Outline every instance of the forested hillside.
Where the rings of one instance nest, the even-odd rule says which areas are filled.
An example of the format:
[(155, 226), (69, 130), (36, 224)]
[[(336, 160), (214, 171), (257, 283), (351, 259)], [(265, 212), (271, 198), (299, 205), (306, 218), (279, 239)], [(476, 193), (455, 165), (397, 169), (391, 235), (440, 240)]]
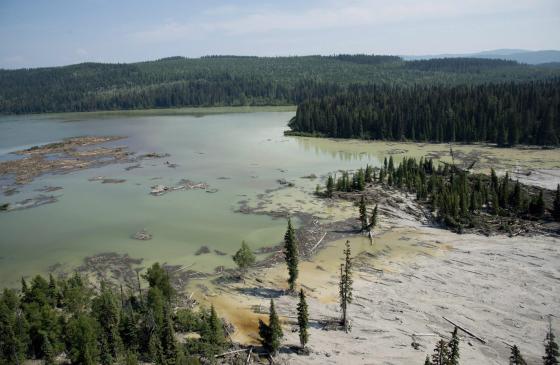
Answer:
[(560, 75), (560, 68), (522, 65), (510, 61), (471, 59), (446, 59), (406, 62), (394, 56), (352, 55), (338, 55), (334, 56), (268, 57), (211, 56), (200, 58), (173, 57), (156, 61), (127, 64), (110, 64), (88, 63), (62, 67), (12, 70), (0, 70), (0, 113), (26, 113), (156, 108), (189, 106), (254, 105), (277, 105), (298, 103), (311, 98), (331, 95), (344, 89), (351, 83), (409, 85), (427, 85), (440, 84), (453, 85), (492, 82), (541, 80)]
[(417, 85), (412, 87), (389, 85), (352, 85), (340, 93), (305, 101), (299, 104), (296, 115), (289, 124), (294, 133), (343, 138), (353, 138), (447, 142), (487, 142), (496, 143), (500, 146), (512, 146), (518, 144), (557, 145), (560, 138), (560, 78), (546, 81), (449, 86), (443, 85)]

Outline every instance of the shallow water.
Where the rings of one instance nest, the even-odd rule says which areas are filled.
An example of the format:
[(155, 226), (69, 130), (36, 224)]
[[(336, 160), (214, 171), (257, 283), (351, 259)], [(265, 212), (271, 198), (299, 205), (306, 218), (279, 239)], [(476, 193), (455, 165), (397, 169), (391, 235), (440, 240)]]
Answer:
[[(293, 116), (293, 112), (257, 112), (203, 115), (119, 115), (73, 114), (71, 119), (64, 115), (0, 117), (0, 159), (14, 158), (9, 152), (74, 136), (91, 135), (115, 135), (128, 137), (111, 144), (125, 145), (138, 154), (154, 152), (171, 154), (168, 158), (142, 161), (140, 169), (124, 170), (132, 164), (118, 164), (61, 175), (42, 176), (29, 185), (19, 187), (20, 192), (11, 196), (0, 196), (0, 201), (13, 203), (42, 193), (35, 191), (45, 186), (61, 186), (62, 190), (44, 194), (58, 196), (59, 202), (30, 209), (0, 213), (0, 285), (18, 285), (20, 277), (46, 272), (50, 266), (59, 263), (66, 271), (80, 265), (84, 257), (104, 252), (128, 253), (132, 257), (145, 259), (143, 266), (155, 261), (186, 265), (194, 264), (193, 269), (210, 272), (218, 265), (232, 266), (230, 256), (244, 239), (254, 248), (275, 245), (282, 239), (286, 221), (265, 216), (235, 213), (241, 200), (255, 200), (257, 194), (279, 187), (278, 178), (293, 181), (300, 190), (299, 195), (310, 197), (314, 187), (321, 179), (311, 180), (299, 178), (312, 172), (320, 176), (341, 168), (354, 168), (379, 162), (378, 157), (351, 153), (333, 153), (312, 147), (313, 141), (283, 136), (287, 121)], [(159, 197), (149, 195), (150, 186), (158, 184), (175, 185), (182, 179), (205, 182), (219, 191), (213, 194), (203, 190), (175, 191)], [(152, 240), (140, 241), (129, 238), (142, 228), (154, 235)], [(99, 176), (127, 180), (119, 184), (105, 184), (87, 179)], [(213, 252), (198, 257), (194, 253), (204, 244)], [(228, 256), (214, 255), (214, 249), (226, 252)], [(165, 161), (178, 164), (176, 168), (166, 167)]]
[[(436, 155), (450, 162), (449, 145), (338, 140), (295, 137), (285, 137), (283, 133), (294, 111), (249, 111), (246, 107), (241, 114), (230, 108), (223, 113), (213, 109), (209, 115), (198, 109), (196, 114), (164, 111), (109, 113), (82, 113), (0, 117), (0, 161), (17, 157), (10, 152), (75, 136), (94, 135), (115, 135), (128, 137), (110, 144), (127, 147), (137, 154), (153, 152), (171, 154), (166, 158), (141, 161), (141, 168), (125, 171), (130, 164), (117, 164), (61, 175), (46, 175), (25, 186), (18, 187), (19, 193), (9, 196), (0, 195), (0, 201), (13, 203), (42, 194), (58, 196), (58, 202), (30, 209), (0, 213), (0, 286), (17, 286), (21, 277), (47, 272), (51, 265), (58, 264), (67, 272), (80, 265), (85, 257), (104, 252), (128, 253), (131, 257), (144, 259), (143, 267), (156, 261), (191, 266), (195, 270), (211, 272), (219, 265), (232, 267), (231, 256), (245, 239), (253, 249), (278, 244), (282, 239), (286, 224), (285, 219), (275, 219), (267, 215), (236, 213), (241, 201), (260, 212), (303, 211), (328, 220), (346, 219), (357, 214), (350, 203), (341, 203), (334, 207), (312, 195), (317, 183), (323, 185), (326, 174), (343, 169), (355, 169), (370, 164), (378, 167), (389, 153), (398, 161), (404, 155), (418, 157), (428, 154)], [(469, 164), (476, 157), (479, 161), (474, 167), (484, 171), (493, 166), (498, 171), (535, 168), (560, 168), (560, 150), (501, 149), (482, 146), (454, 146), (456, 158)], [(207, 183), (218, 192), (211, 194), (203, 190), (175, 191), (159, 197), (149, 195), (150, 187), (157, 184), (175, 185), (182, 179)], [(87, 179), (100, 176), (127, 180), (119, 184), (105, 184)], [(143, 228), (153, 235), (153, 240), (139, 241), (130, 236)], [(46, 186), (61, 186), (62, 190), (46, 193), (35, 191)], [(210, 248), (211, 254), (196, 256), (195, 252), (204, 244)], [(279, 190), (279, 178), (296, 184)], [(175, 169), (167, 166), (166, 161), (179, 165)], [(301, 178), (311, 174), (318, 175), (317, 179)], [(226, 256), (215, 255), (214, 250), (226, 252)], [(0, 188), (6, 183), (0, 179)]]

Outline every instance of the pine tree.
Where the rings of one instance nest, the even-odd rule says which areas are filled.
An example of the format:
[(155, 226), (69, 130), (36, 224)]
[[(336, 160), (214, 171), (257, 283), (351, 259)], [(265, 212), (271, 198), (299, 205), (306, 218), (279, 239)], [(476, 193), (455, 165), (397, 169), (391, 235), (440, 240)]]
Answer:
[(301, 347), (304, 350), (309, 338), (308, 329), (309, 326), (308, 321), (309, 320), (308, 315), (308, 307), (303, 289), (301, 288), (299, 296), (299, 302), (297, 308), (298, 316), (299, 336)]
[(101, 285), (100, 293), (93, 301), (92, 305), (93, 309), (93, 313), (97, 320), (100, 326), (100, 337), (102, 361), (102, 365), (111, 365), (117, 357), (120, 349), (119, 322), (119, 306), (116, 297), (104, 281)]
[(340, 268), (340, 279), (339, 288), (340, 306), (343, 314), (342, 319), (342, 323), (346, 332), (350, 331), (349, 330), (348, 325), (348, 314), (347, 312), (348, 306), (352, 301), (352, 286), (353, 282), (352, 277), (352, 261), (351, 254), (350, 243), (347, 239), (346, 243), (345, 248), (343, 252), (344, 256), (344, 262)]
[(430, 360), (429, 355), (426, 355), (426, 356), (425, 360), (424, 365), (432, 365), (431, 361)]
[(96, 365), (99, 359), (98, 340), (97, 342), (98, 336), (97, 324), (95, 320), (87, 315), (80, 314), (70, 319), (66, 327), (67, 345), (67, 349), (68, 355), (72, 363), (84, 365)]
[(447, 365), (448, 357), (449, 359), (449, 354), (447, 344), (442, 338), (436, 345), (434, 352), (432, 356), (432, 364), (435, 365)]
[(361, 227), (362, 231), (363, 231), (367, 230), (368, 226), (367, 209), (365, 199), (363, 195), (362, 194), (359, 204), (359, 218), (361, 223)]
[(147, 280), (149, 284), (150, 288), (157, 287), (161, 292), (167, 301), (170, 301), (173, 296), (175, 292), (171, 284), (170, 279), (168, 274), (165, 270), (160, 264), (156, 262), (151, 266), (143, 276)]
[(553, 333), (551, 323), (549, 326), (549, 330), (546, 336), (545, 341), (545, 356), (543, 356), (543, 365), (559, 365), (558, 357), (560, 356), (558, 344), (555, 341), (555, 336)]
[(333, 196), (334, 188), (335, 186), (333, 177), (329, 174), (326, 185), (326, 191), (327, 197), (331, 198)]
[(166, 364), (170, 365), (174, 365), (178, 350), (174, 332), (173, 323), (171, 316), (170, 309), (167, 304), (164, 309), (163, 325), (159, 330), (159, 335), (162, 353), (162, 356)]
[(248, 267), (254, 264), (256, 259), (255, 256), (247, 244), (243, 240), (242, 243), (241, 248), (237, 251), (233, 257), (233, 261), (237, 264), (243, 276), (247, 271)]
[(368, 164), (367, 163), (365, 170), (365, 182), (367, 183), (371, 183), (374, 179), (374, 172), (372, 167)]
[(560, 184), (558, 184), (557, 187), (554, 202), (553, 200), (553, 204), (552, 215), (557, 222), (560, 222)]
[(459, 365), (459, 346), (458, 329), (456, 326), (452, 334), (452, 337), (448, 345), (449, 349), (449, 354), (448, 361), (446, 365)]
[(511, 355), (509, 359), (509, 365), (527, 365), (518, 348), (515, 344), (511, 350)]
[(216, 311), (214, 305), (211, 305), (210, 311), (207, 322), (207, 329), (202, 335), (201, 340), (206, 343), (212, 348), (212, 352), (215, 354), (222, 350), (225, 345), (225, 339), (222, 322), (218, 316)]
[(374, 229), (377, 224), (378, 209), (378, 205), (376, 204), (372, 212), (372, 215), (370, 220), (369, 229)]
[(139, 344), (138, 339), (138, 330), (133, 310), (131, 308), (127, 308), (121, 311), (121, 315), (119, 323), (119, 332), (125, 349), (135, 352), (138, 348)]
[(544, 215), (545, 211), (545, 205), (544, 201), (543, 192), (544, 191), (540, 190), (538, 195), (532, 199), (531, 204), (530, 202), (529, 210), (530, 214), (534, 216), (535, 217), (540, 218)]
[(280, 346), (280, 342), (283, 337), (283, 332), (281, 327), (280, 322), (275, 310), (274, 302), (271, 298), (270, 304), (269, 321), (269, 325), (265, 324), (262, 320), (259, 320), (259, 334), (261, 338), (261, 342), (266, 349), (274, 356), (277, 352), (277, 351)]
[(288, 268), (289, 278), (288, 277), (289, 290), (293, 292), (294, 290), (298, 275), (298, 245), (295, 236), (295, 232), (290, 219), (288, 219), (288, 226), (284, 238), (285, 243), (284, 248), (285, 260)]

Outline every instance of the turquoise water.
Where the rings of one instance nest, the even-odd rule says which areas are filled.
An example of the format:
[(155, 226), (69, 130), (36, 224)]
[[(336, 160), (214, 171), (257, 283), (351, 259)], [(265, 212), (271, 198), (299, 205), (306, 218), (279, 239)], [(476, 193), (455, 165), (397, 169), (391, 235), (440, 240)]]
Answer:
[[(30, 209), (0, 213), (0, 285), (17, 285), (21, 277), (46, 272), (51, 265), (59, 263), (69, 270), (81, 263), (84, 257), (104, 252), (128, 253), (131, 257), (144, 259), (146, 264), (156, 261), (185, 265), (194, 264), (193, 269), (210, 272), (218, 265), (231, 266), (231, 257), (212, 254), (195, 256), (195, 252), (203, 245), (232, 255), (244, 239), (254, 248), (277, 244), (282, 239), (286, 221), (265, 216), (235, 213), (240, 201), (279, 186), (278, 178), (309, 185), (309, 195), (316, 181), (312, 183), (299, 178), (312, 172), (319, 176), (343, 168), (355, 168), (369, 163), (378, 164), (380, 159), (370, 154), (345, 153), (334, 148), (324, 148), (326, 142), (300, 138), (283, 136), (283, 132), (294, 112), (257, 112), (195, 116), (189, 115), (145, 116), (139, 115), (101, 116), (93, 114), (52, 115), (0, 117), (0, 160), (16, 157), (11, 152), (32, 146), (57, 141), (66, 137), (90, 135), (115, 135), (128, 137), (112, 144), (122, 145), (139, 154), (151, 152), (170, 153), (170, 158), (143, 160), (139, 169), (125, 170), (131, 164), (117, 164), (61, 175), (45, 175), (20, 188), (20, 193), (10, 196), (0, 196), (0, 202), (15, 202), (40, 194), (36, 189), (46, 186), (59, 186), (64, 189), (50, 193), (59, 197), (59, 202)], [(219, 192), (212, 194), (201, 190), (177, 191), (158, 197), (149, 195), (150, 186), (157, 184), (176, 185), (183, 178), (207, 183)], [(131, 235), (144, 228), (153, 235), (153, 240), (141, 241), (131, 239)], [(104, 184), (87, 180), (97, 176), (127, 180), (120, 184)], [(176, 168), (166, 167), (165, 161), (178, 164)]]

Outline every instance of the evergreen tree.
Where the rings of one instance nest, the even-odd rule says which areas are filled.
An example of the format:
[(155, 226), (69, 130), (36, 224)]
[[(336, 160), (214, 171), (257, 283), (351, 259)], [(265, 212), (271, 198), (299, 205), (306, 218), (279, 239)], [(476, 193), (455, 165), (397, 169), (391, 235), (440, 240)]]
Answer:
[(138, 350), (139, 344), (139, 336), (136, 319), (135, 318), (134, 311), (130, 308), (125, 308), (121, 313), (119, 324), (119, 332), (124, 348), (128, 350), (134, 352)]
[(553, 218), (558, 222), (560, 222), (560, 184), (558, 184), (557, 187), (554, 202), (553, 200), (553, 205), (552, 214)]
[(352, 286), (353, 282), (352, 277), (352, 261), (351, 254), (350, 243), (347, 239), (346, 243), (345, 248), (343, 252), (344, 256), (344, 262), (340, 268), (339, 296), (340, 300), (340, 305), (342, 312), (342, 323), (346, 332), (350, 331), (349, 330), (348, 323), (348, 317), (347, 312), (348, 306), (352, 301)]
[(529, 212), (535, 217), (540, 218), (544, 215), (545, 211), (545, 205), (544, 201), (543, 192), (544, 191), (540, 190), (538, 195), (532, 199), (532, 200), (529, 207)]
[(362, 194), (359, 204), (359, 218), (361, 223), (361, 227), (362, 231), (363, 231), (367, 230), (368, 226), (367, 209), (365, 199), (363, 195)]
[(99, 359), (97, 322), (94, 319), (85, 314), (78, 314), (77, 316), (70, 319), (66, 327), (66, 339), (67, 343), (66, 348), (69, 357), (73, 364), (90, 365), (96, 365)]
[(19, 314), (19, 299), (13, 290), (5, 289), (0, 297), (0, 364), (23, 364), (27, 345), (26, 324)]
[(326, 185), (326, 191), (327, 197), (331, 198), (333, 195), (334, 190), (335, 186), (333, 177), (329, 174)]
[(427, 354), (425, 360), (424, 365), (432, 365), (432, 364), (428, 355)]
[(447, 365), (447, 362), (449, 358), (449, 353), (447, 344), (442, 338), (436, 345), (434, 352), (432, 356), (432, 364), (435, 365)]
[(295, 232), (289, 217), (287, 230), (284, 237), (284, 241), (285, 243), (284, 248), (285, 260), (287, 265), (289, 276), (288, 280), (289, 286), (289, 290), (293, 292), (294, 290), (298, 275), (298, 245), (295, 236)]
[(163, 324), (159, 332), (162, 356), (165, 364), (170, 365), (175, 365), (178, 350), (174, 332), (173, 323), (171, 316), (170, 309), (168, 305), (164, 306)]
[(511, 355), (509, 359), (509, 365), (527, 365), (518, 348), (515, 344), (511, 350)]
[(543, 356), (543, 365), (559, 365), (558, 357), (560, 356), (559, 349), (558, 345), (555, 340), (555, 336), (553, 333), (551, 324), (549, 326), (549, 330), (546, 336), (545, 341), (545, 356)]
[(301, 289), (299, 295), (299, 302), (297, 308), (298, 316), (299, 336), (301, 348), (304, 350), (309, 338), (308, 328), (309, 326), (308, 320), (309, 322), (308, 313), (308, 307), (303, 289)]
[(448, 361), (446, 365), (459, 365), (459, 346), (458, 329), (456, 326), (452, 334), (452, 337), (448, 345), (449, 349), (449, 354)]
[(165, 270), (160, 264), (156, 262), (151, 266), (143, 276), (146, 281), (148, 281), (150, 288), (157, 287), (168, 302), (169, 302), (175, 293), (170, 281), (169, 275)]
[(233, 260), (237, 265), (243, 276), (247, 271), (248, 267), (254, 264), (256, 259), (255, 256), (245, 241), (242, 241), (241, 248), (237, 251), (233, 257)]
[(204, 330), (201, 335), (201, 341), (205, 343), (208, 347), (208, 351), (212, 356), (222, 351), (225, 345), (225, 337), (223, 328), (223, 324), (218, 316), (214, 306), (212, 304), (208, 315), (206, 321), (207, 322)]
[(262, 320), (259, 320), (259, 333), (263, 346), (274, 356), (280, 346), (280, 342), (283, 337), (283, 332), (281, 327), (280, 322), (275, 310), (274, 302), (271, 298), (270, 306), (269, 319), (269, 325), (265, 324)]
[(377, 224), (378, 209), (378, 205), (376, 204), (372, 212), (371, 219), (370, 218), (369, 230), (374, 229)]
[(101, 345), (102, 365), (111, 365), (117, 357), (120, 351), (121, 346), (119, 332), (119, 313), (120, 311), (117, 299), (105, 282), (102, 282), (99, 295), (94, 299), (92, 304), (93, 314), (100, 326), (99, 332)]

